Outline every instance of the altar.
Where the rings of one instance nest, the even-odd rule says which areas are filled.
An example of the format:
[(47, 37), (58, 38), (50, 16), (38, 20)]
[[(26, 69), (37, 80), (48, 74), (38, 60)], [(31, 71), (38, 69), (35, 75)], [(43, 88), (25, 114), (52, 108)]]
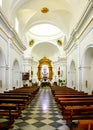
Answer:
[(38, 73), (37, 71), (38, 79), (38, 80), (42, 82), (43, 81), (51, 81), (53, 76), (52, 65), (51, 64), (51, 60), (50, 60), (45, 57), (44, 57), (40, 60), (39, 60)]

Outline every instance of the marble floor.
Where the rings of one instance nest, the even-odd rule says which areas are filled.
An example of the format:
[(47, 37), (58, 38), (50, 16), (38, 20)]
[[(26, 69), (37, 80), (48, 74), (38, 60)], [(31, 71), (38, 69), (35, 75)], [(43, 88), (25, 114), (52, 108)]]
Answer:
[(27, 109), (22, 112), (22, 117), (18, 119), (15, 120), (14, 127), (13, 126), (12, 130), (69, 130), (69, 128), (66, 124), (66, 121), (62, 120), (62, 116), (56, 105), (56, 103), (52, 95), (51, 90), (52, 89), (46, 88), (42, 88), (44, 89), (40, 89), (36, 96), (33, 100), (32, 102)]

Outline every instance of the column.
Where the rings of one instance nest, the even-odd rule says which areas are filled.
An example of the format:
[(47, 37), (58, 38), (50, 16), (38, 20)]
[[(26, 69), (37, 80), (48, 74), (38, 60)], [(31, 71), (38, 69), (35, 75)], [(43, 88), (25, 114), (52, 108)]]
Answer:
[(10, 69), (10, 64), (11, 60), (10, 62), (11, 57), (10, 56), (10, 51), (11, 41), (12, 40), (8, 39), (7, 48), (7, 53), (6, 66), (6, 89), (8, 89), (12, 88), (12, 83), (9, 83), (13, 81), (11, 80), (10, 82), (10, 71), (13, 71), (11, 70)]
[(90, 78), (90, 74), (91, 66), (83, 66), (82, 68), (81, 66), (82, 79), (82, 87), (83, 91), (87, 91), (85, 92), (91, 91), (90, 80), (91, 76)]
[(6, 66), (2, 65), (1, 67), (0, 65), (0, 72), (1, 78), (0, 76), (1, 84), (1, 88), (0, 89), (2, 89), (2, 91), (6, 89), (6, 86), (5, 75)]
[(82, 81), (82, 76), (80, 75), (82, 75), (81, 71), (80, 58), (80, 43), (79, 45), (78, 40), (76, 44), (77, 44), (77, 78), (78, 82), (77, 83), (78, 89), (79, 91), (82, 90), (82, 84), (81, 86), (82, 82), (81, 79)]

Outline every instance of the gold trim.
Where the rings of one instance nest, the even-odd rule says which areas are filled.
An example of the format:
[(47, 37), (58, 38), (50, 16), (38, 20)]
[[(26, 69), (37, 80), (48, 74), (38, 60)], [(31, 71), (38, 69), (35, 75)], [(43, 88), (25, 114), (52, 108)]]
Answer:
[(80, 34), (75, 40), (74, 43), (68, 51), (67, 53), (69, 53), (74, 46), (76, 45), (76, 41), (80, 39), (80, 38), (89, 26), (93, 21), (93, 17), (89, 22), (84, 29)]
[(30, 40), (29, 43), (30, 48), (34, 43), (34, 40)]
[(80, 40), (80, 38), (86, 30), (91, 23), (92, 23), (93, 19), (93, 17), (88, 24), (87, 24), (85, 28), (81, 33), (76, 40), (76, 42), (79, 38)]
[(19, 48), (16, 44), (17, 43), (13, 42), (12, 38), (11, 40), (14, 46), (18, 49), (20, 53), (24, 54)]
[(0, 29), (4, 34), (5, 34), (8, 39), (10, 39), (10, 38), (1, 27)]
[(57, 44), (60, 46), (62, 46), (62, 41), (61, 40), (57, 40)]
[(39, 81), (44, 80), (42, 77), (42, 67), (44, 64), (48, 65), (49, 71), (49, 77), (46, 78), (47, 81), (47, 79), (52, 80), (53, 76), (52, 65), (51, 64), (51, 60), (50, 60), (45, 57), (44, 57), (40, 60), (39, 61), (38, 69), (37, 76), (38, 74), (38, 79)]

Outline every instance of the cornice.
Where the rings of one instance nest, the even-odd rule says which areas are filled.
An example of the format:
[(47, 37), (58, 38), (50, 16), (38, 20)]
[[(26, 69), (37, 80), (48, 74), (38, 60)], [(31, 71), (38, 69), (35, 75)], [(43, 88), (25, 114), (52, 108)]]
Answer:
[(60, 58), (56, 61), (53, 62), (54, 66), (56, 64), (62, 63), (66, 63), (67, 61), (66, 57), (61, 57), (63, 58)]
[(14, 29), (9, 23), (9, 22), (4, 14), (1, 9), (0, 7), (0, 17), (1, 15), (0, 19), (4, 26), (3, 27), (7, 34), (8, 38), (13, 39), (17, 45), (18, 47), (19, 45), (19, 47), (22, 51), (26, 50), (26, 48), (22, 42), (18, 35)]
[(11, 43), (14, 43), (12, 44), (22, 55), (23, 53), (23, 52), (19, 47), (13, 40), (13, 39), (9, 37), (5, 31), (1, 28), (0, 29), (0, 30), (7, 39), (11, 41)]
[(90, 24), (93, 20), (93, 17), (85, 28), (81, 33), (79, 36), (80, 37), (76, 38), (76, 34), (78, 33), (81, 28), (82, 24), (84, 24), (84, 22), (92, 8), (93, 11), (93, 0), (89, 0), (87, 5), (85, 9), (83, 14), (82, 15), (76, 26), (73, 30), (70, 36), (69, 40), (66, 44), (65, 46), (64, 44), (64, 49), (66, 50), (70, 47), (72, 46), (73, 42), (77, 41), (78, 40), (76, 39), (80, 38), (85, 31), (86, 29)]

